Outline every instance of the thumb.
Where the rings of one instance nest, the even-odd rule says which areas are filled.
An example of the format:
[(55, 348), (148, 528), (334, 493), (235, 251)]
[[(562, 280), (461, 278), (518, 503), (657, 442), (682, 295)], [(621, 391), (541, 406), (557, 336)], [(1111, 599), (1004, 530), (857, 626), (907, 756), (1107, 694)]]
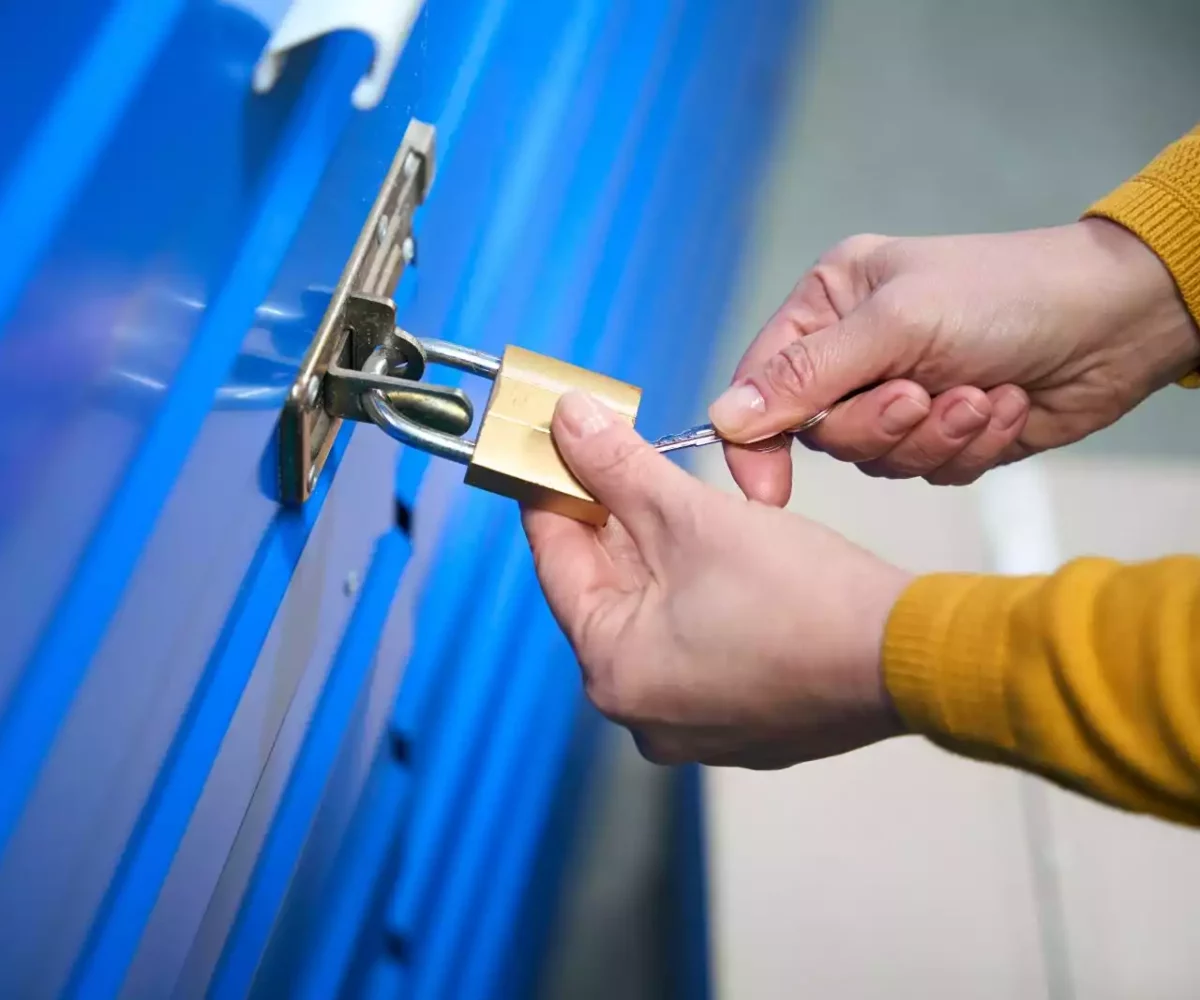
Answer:
[(741, 378), (710, 405), (709, 418), (724, 439), (743, 444), (759, 441), (796, 427), (848, 394), (890, 376), (903, 348), (902, 339), (887, 335), (876, 314), (878, 310), (869, 301), (843, 319), (809, 335), (796, 337), (773, 355), (743, 372)]
[(625, 421), (590, 395), (573, 390), (558, 401), (551, 425), (552, 434), (561, 456), (581, 484), (612, 512), (637, 542), (643, 542), (660, 529), (670, 510), (695, 483), (689, 475), (655, 450)]

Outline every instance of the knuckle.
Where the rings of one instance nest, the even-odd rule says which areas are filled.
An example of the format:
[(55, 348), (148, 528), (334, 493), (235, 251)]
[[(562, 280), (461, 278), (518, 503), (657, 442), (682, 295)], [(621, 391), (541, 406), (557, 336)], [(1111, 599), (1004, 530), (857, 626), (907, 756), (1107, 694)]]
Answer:
[(806, 393), (815, 380), (816, 368), (809, 345), (805, 342), (805, 338), (798, 338), (769, 359), (764, 368), (764, 377), (771, 389), (777, 394), (786, 398), (798, 398)]
[(898, 461), (893, 459), (890, 463), (892, 478), (908, 479), (915, 478), (923, 478), (937, 473), (939, 467), (937, 463), (932, 461), (920, 462), (906, 459)]
[(935, 472), (939, 466), (938, 460), (924, 452), (920, 452), (893, 462), (897, 471), (906, 476), (910, 477), (923, 476)]
[(858, 233), (845, 238), (840, 241), (821, 258), (821, 263), (825, 263), (839, 265), (865, 257), (875, 252), (882, 246), (891, 242), (891, 238), (880, 234), (872, 233)]
[(645, 458), (642, 442), (632, 435), (613, 433), (620, 428), (613, 428), (601, 435), (590, 450), (592, 472), (601, 476), (635, 472), (644, 462)]
[(847, 269), (852, 273), (855, 285), (861, 295), (869, 293), (881, 285), (887, 277), (895, 257), (894, 251), (899, 242), (896, 238), (874, 233), (862, 233), (844, 239), (822, 258), (821, 263)]
[(900, 477), (908, 478), (925, 476), (934, 473), (947, 463), (956, 449), (947, 449), (941, 442), (924, 440), (919, 437), (907, 439), (902, 446), (895, 449), (887, 457), (887, 463)]
[(822, 451), (837, 461), (859, 465), (871, 462), (879, 456), (858, 442), (846, 442), (832, 441), (823, 446)]
[(817, 443), (817, 449), (840, 461), (855, 464), (862, 464), (872, 462), (886, 452), (893, 443), (889, 440), (872, 440), (833, 433), (827, 433), (821, 437)]
[(823, 290), (828, 301), (835, 303), (838, 297), (837, 293), (844, 282), (844, 278), (847, 261), (836, 257), (823, 257), (814, 264), (807, 276)]
[(839, 456), (840, 460), (855, 464), (859, 464), (876, 460), (887, 450), (888, 442), (852, 442), (846, 445), (841, 449), (845, 454), (844, 458)]

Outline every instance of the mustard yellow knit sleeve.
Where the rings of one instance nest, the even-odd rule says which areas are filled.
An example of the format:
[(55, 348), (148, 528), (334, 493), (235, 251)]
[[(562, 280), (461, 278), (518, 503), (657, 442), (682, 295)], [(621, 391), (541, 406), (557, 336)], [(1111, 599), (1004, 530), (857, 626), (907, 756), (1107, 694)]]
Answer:
[[(1168, 147), (1137, 175), (1089, 208), (1085, 216), (1108, 218), (1133, 232), (1156, 253), (1169, 270), (1192, 317), (1200, 326), (1200, 125), (1194, 130)], [(1200, 370), (1181, 379), (1181, 384), (1191, 388), (1200, 388)]]
[(1050, 576), (1023, 578), (943, 574), (918, 578), (892, 611), (886, 633), (884, 664), (886, 685), (901, 715), (914, 730), (959, 753), (1018, 766), (1116, 805), (1200, 826), (1200, 558), (1183, 556), (1135, 566), (1099, 559), (1079, 560)]

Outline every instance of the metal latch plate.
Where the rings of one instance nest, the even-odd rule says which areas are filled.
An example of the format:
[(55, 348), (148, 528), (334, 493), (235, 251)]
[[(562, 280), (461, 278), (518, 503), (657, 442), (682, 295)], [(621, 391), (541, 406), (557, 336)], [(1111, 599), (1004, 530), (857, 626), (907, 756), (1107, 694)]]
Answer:
[(395, 325), (395, 307), (390, 299), (404, 270), (416, 255), (411, 222), (416, 207), (422, 203), (433, 181), (435, 162), (435, 132), (433, 126), (414, 120), (409, 125), (395, 157), (288, 394), (279, 424), (279, 464), (281, 501), (295, 506), (309, 499), (341, 425), (340, 409), (327, 408), (325, 377), (330, 368), (360, 370), (371, 348), (387, 342)]

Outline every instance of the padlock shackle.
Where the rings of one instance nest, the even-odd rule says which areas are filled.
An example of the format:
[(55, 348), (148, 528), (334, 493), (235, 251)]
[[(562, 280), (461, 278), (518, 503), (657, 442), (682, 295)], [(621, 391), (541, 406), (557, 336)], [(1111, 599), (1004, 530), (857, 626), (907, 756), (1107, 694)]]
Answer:
[[(362, 407), (371, 420), (395, 440), (430, 454), (465, 465), (471, 463), (476, 442), (427, 427), (399, 412), (380, 390), (370, 390), (362, 395)], [(437, 339), (422, 339), (418, 341), (427, 363), (440, 364), (492, 380), (496, 378), (500, 368), (500, 359), (480, 351)], [(363, 371), (373, 375), (387, 371), (389, 360), (381, 347), (373, 352), (363, 367)]]
[(419, 342), (428, 363), (439, 364), (494, 381), (500, 371), (501, 360), (493, 355), (447, 341), (436, 339), (421, 339)]

